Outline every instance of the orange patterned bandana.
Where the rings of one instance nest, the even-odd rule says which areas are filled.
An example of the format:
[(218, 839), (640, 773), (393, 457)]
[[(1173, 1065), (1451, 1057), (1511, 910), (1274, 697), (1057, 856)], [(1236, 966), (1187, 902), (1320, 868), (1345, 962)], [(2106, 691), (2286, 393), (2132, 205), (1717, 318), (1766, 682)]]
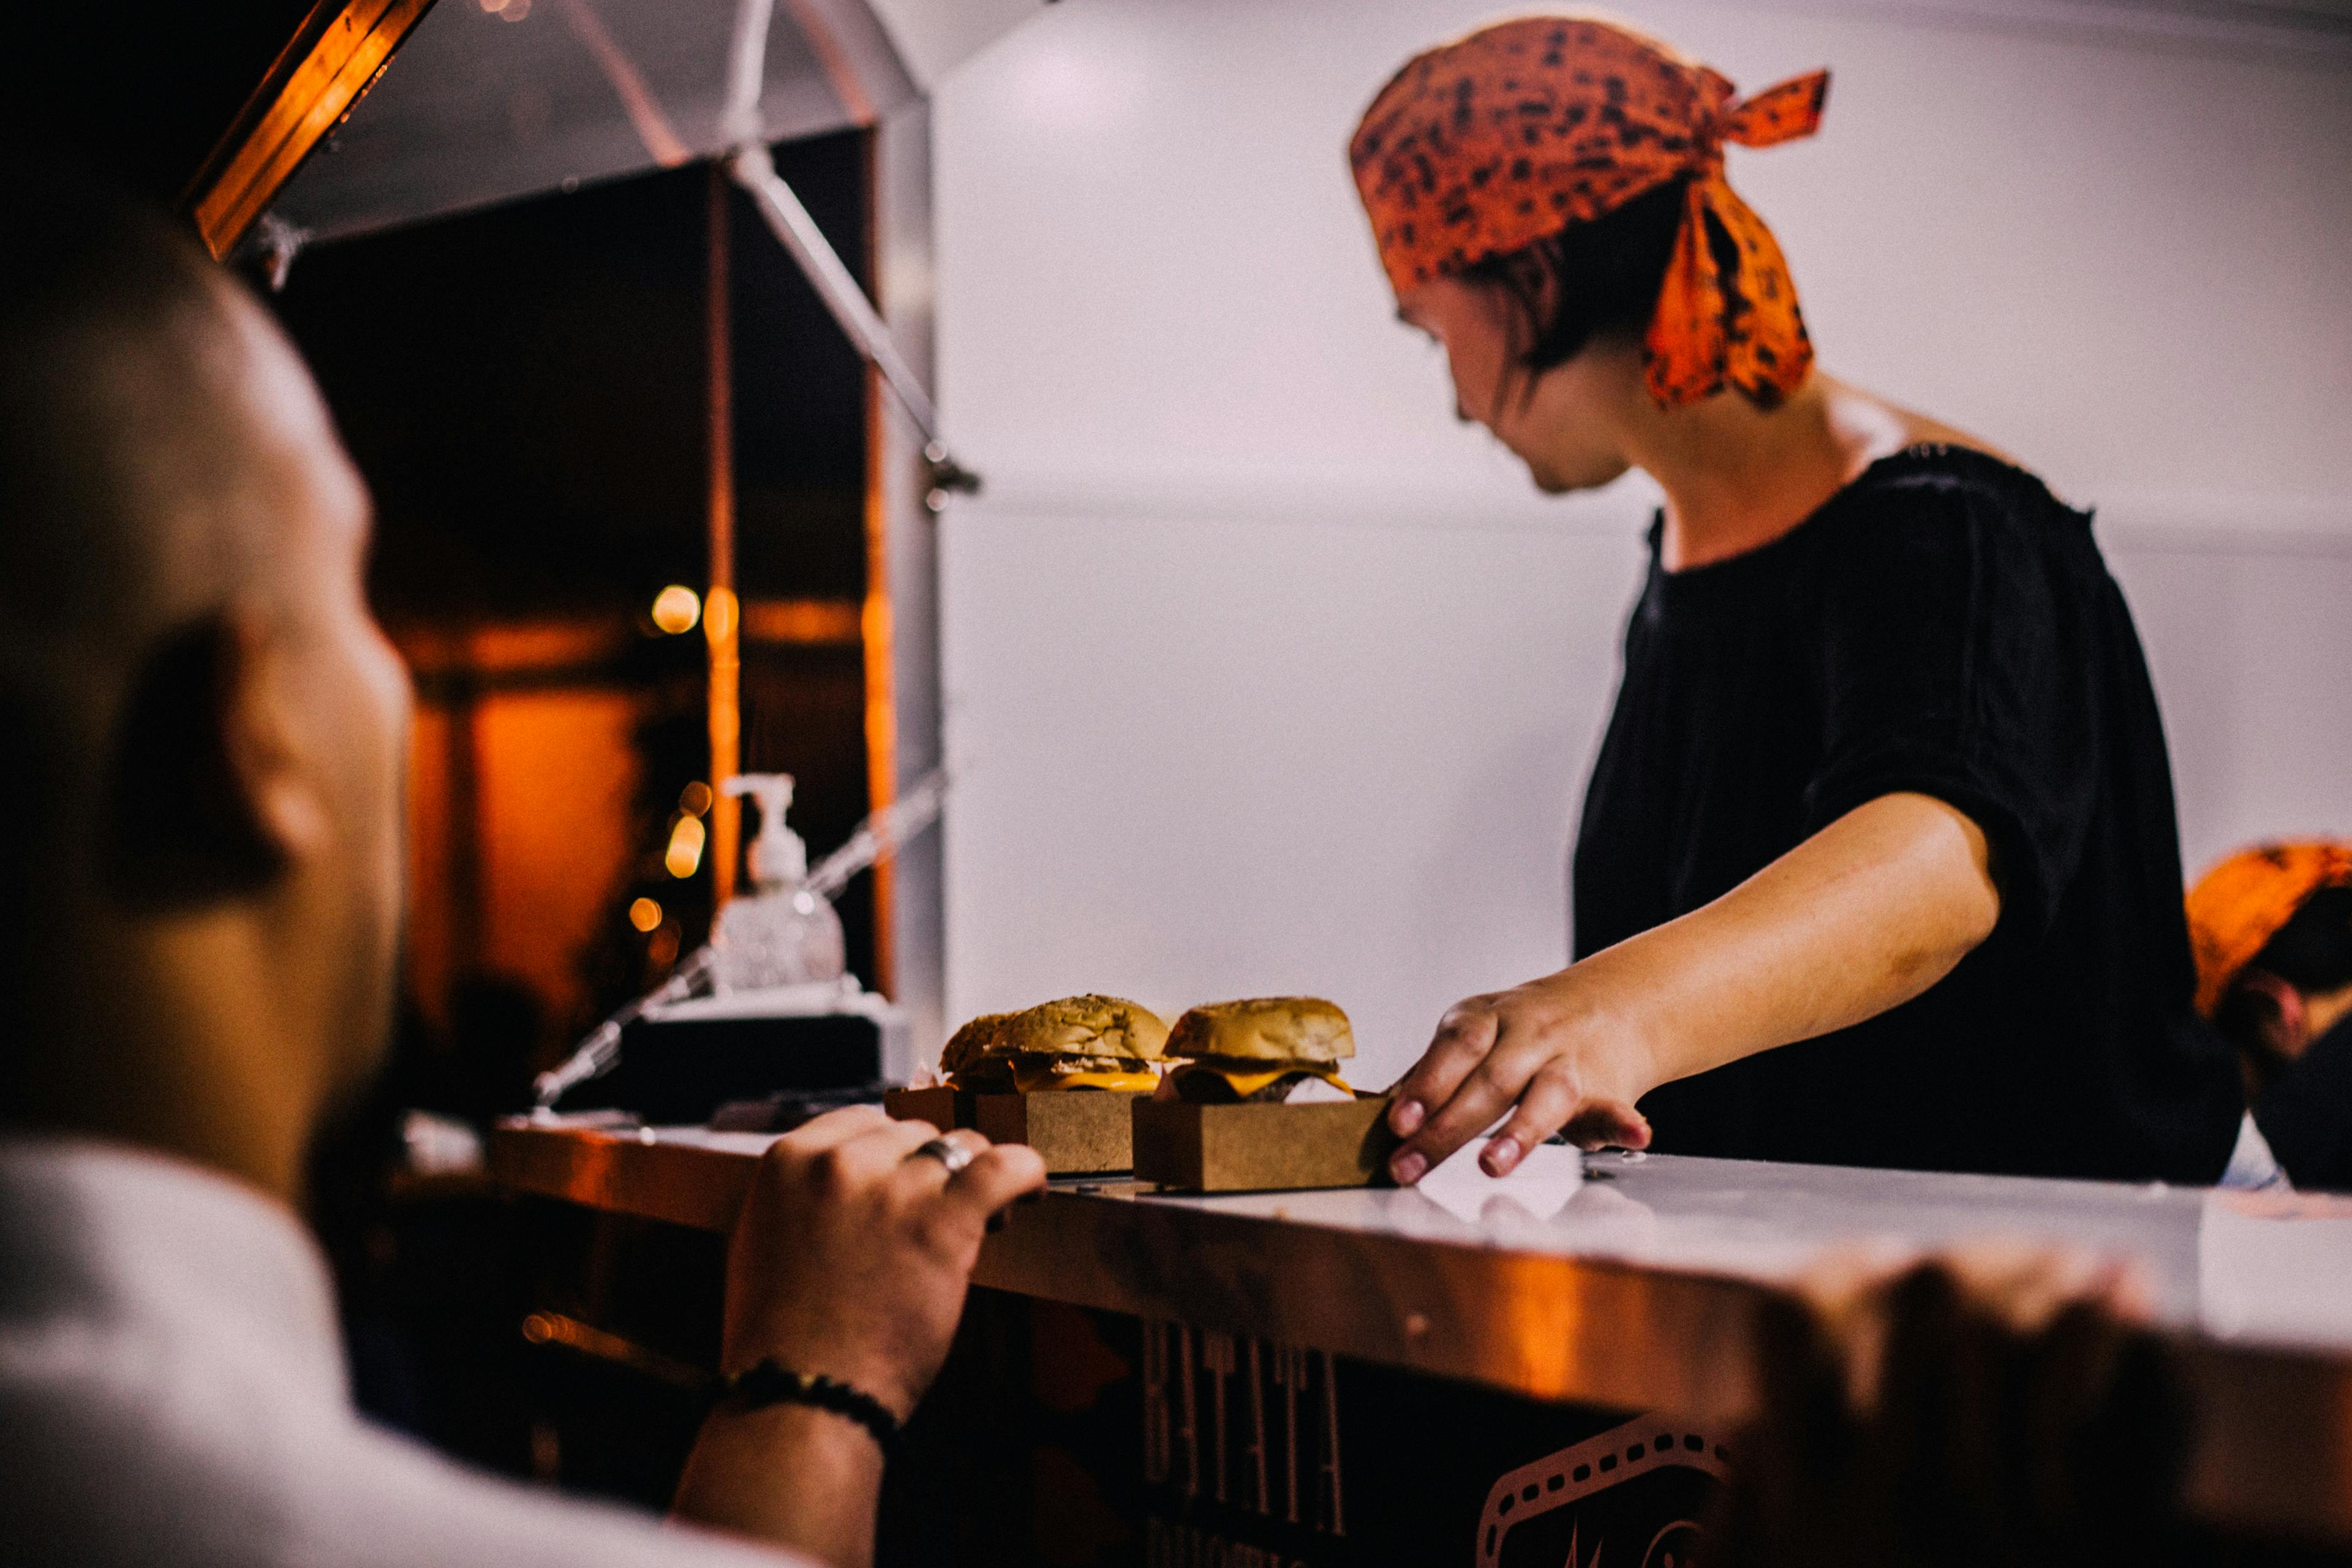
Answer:
[(2262, 846), (2237, 853), (2213, 867), (2187, 895), (2187, 914), (2198, 979), (2195, 1005), (2200, 1015), (2211, 1019), (2241, 972), (2316, 891), (2332, 887), (2352, 887), (2352, 844), (2317, 841)]
[[(1763, 147), (1813, 132), (1828, 89), (1826, 71), (1792, 79), (1738, 104), (1729, 80), (1637, 32), (1590, 17), (1559, 16), (1503, 22), (1414, 58), (1378, 94), (1351, 140), (1350, 164), (1389, 279), (1398, 293), (1604, 215), (1666, 181), (1690, 176), (1686, 209), (1644, 345), (1648, 387), (1661, 406), (1675, 407), (1733, 386), (1768, 408), (1801, 384), (1813, 357), (1791, 279), (1772, 234), (1724, 180), (1722, 143)], [(1711, 220), (1737, 247), (1736, 265), (1719, 266), (1706, 234)]]

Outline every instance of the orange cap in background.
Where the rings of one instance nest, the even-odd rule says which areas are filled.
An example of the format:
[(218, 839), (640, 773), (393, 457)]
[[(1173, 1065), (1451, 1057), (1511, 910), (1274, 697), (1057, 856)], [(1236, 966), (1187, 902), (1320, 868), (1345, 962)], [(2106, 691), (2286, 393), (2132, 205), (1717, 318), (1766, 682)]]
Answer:
[(2212, 1019), (2238, 975), (2315, 892), (2329, 887), (2352, 887), (2352, 844), (2324, 840), (2257, 846), (2228, 857), (2208, 871), (2186, 895), (2187, 916), (2197, 972), (2196, 1009), (2204, 1018)]
[[(1388, 278), (1398, 293), (1601, 216), (1674, 178), (1691, 177), (1684, 217), (1644, 345), (1648, 388), (1661, 406), (1675, 407), (1731, 386), (1770, 407), (1802, 383), (1813, 357), (1786, 262), (1770, 232), (1724, 180), (1723, 143), (1760, 147), (1811, 134), (1817, 128), (1829, 83), (1826, 70), (1794, 79), (1738, 103), (1731, 81), (1643, 33), (1590, 16), (1559, 16), (1502, 22), (1415, 57), (1380, 91), (1351, 138), (1350, 163)], [(1720, 266), (1706, 236), (1710, 218), (1731, 238), (1737, 260)]]

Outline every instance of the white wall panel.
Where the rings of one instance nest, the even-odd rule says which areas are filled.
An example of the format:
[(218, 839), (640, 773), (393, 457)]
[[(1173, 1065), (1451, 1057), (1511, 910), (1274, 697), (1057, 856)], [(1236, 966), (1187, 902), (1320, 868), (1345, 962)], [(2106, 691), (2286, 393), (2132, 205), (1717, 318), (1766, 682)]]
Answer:
[(2172, 752), (2186, 872), (2192, 879), (2230, 850), (2263, 837), (2325, 835), (2352, 838), (2352, 536), (2276, 536), (2240, 545), (2179, 534), (2154, 542), (2123, 528), (2107, 548), (2111, 569), (2126, 590), (2147, 650)]
[(958, 786), (947, 836), (951, 1005), (960, 1016), (1101, 988), (1171, 1009), (1226, 995), (1322, 992), (1349, 1006), (1376, 1082), (1402, 1070), (1451, 1001), (1558, 967), (1566, 957), (1566, 856), (1582, 771), (1613, 685), (1617, 625), (1640, 568), (1634, 542), (1583, 531), (1436, 530), (1373, 523), (1155, 521), (1148, 525), (995, 514), (957, 517), (943, 539), (950, 672), (946, 731)]

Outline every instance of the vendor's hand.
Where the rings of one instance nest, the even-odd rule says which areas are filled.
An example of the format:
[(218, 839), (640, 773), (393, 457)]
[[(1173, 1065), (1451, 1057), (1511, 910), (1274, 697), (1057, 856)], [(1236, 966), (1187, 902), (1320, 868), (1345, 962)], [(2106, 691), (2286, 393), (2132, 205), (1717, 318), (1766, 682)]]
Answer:
[(1490, 1175), (1506, 1175), (1531, 1149), (1563, 1130), (1581, 1147), (1645, 1147), (1651, 1131), (1634, 1104), (1649, 1088), (1649, 1052), (1633, 1028), (1591, 1005), (1571, 970), (1504, 992), (1468, 998), (1445, 1014), (1426, 1053), (1393, 1090), (1389, 1126), (1404, 1142), (1390, 1160), (1390, 1174), (1401, 1184), (1412, 1184), (1516, 1106), (1516, 1111), (1486, 1147), (1480, 1163)]
[(729, 1253), (722, 1371), (732, 1376), (770, 1357), (793, 1372), (826, 1376), (869, 1394), (903, 1418), (909, 1414), (944, 1360), (961, 1312), (971, 1272), (991, 1215), (1045, 1182), (1043, 1160), (1026, 1145), (995, 1145), (970, 1130), (945, 1134), (977, 1156), (952, 1178), (940, 1160), (908, 1155), (940, 1133), (927, 1122), (893, 1121), (875, 1107), (855, 1107), (829, 1113), (779, 1139), (763, 1157), (738, 1221)]
[(1978, 1247), (1894, 1271), (1845, 1261), (1814, 1270), (1796, 1299), (1769, 1305), (1758, 1323), (1760, 1415), (1741, 1438), (1732, 1480), (1708, 1531), (1706, 1568), (1941, 1568), (1994, 1563), (2060, 1568), (2091, 1561), (2160, 1564), (2195, 1562), (2200, 1550), (2176, 1511), (2183, 1426), (2155, 1343), (2140, 1331), (2147, 1297), (2126, 1271), (2081, 1254), (2021, 1247)]

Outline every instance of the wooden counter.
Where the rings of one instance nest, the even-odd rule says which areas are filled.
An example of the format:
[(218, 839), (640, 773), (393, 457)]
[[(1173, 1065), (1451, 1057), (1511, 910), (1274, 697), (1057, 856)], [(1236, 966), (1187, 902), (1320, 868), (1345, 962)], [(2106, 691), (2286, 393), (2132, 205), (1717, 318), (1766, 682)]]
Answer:
[[(1571, 1151), (1548, 1147), (1501, 1183), (1456, 1160), (1414, 1188), (1199, 1198), (1155, 1195), (1129, 1182), (1066, 1182), (1013, 1212), (982, 1253), (976, 1282), (1023, 1296), (1249, 1336), (1547, 1400), (1670, 1413), (1720, 1429), (1745, 1416), (1755, 1395), (1748, 1325), (1758, 1304), (1829, 1247), (1859, 1246), (1895, 1253), (1997, 1235), (2056, 1239), (2132, 1258), (2146, 1278), (2194, 1398), (2190, 1502), (2203, 1518), (2234, 1527), (2352, 1544), (2352, 1200), (1613, 1154), (1579, 1162)], [(511, 1125), (492, 1139), (493, 1171), (513, 1190), (705, 1230), (726, 1230), (767, 1136), (679, 1130), (604, 1132)]]

